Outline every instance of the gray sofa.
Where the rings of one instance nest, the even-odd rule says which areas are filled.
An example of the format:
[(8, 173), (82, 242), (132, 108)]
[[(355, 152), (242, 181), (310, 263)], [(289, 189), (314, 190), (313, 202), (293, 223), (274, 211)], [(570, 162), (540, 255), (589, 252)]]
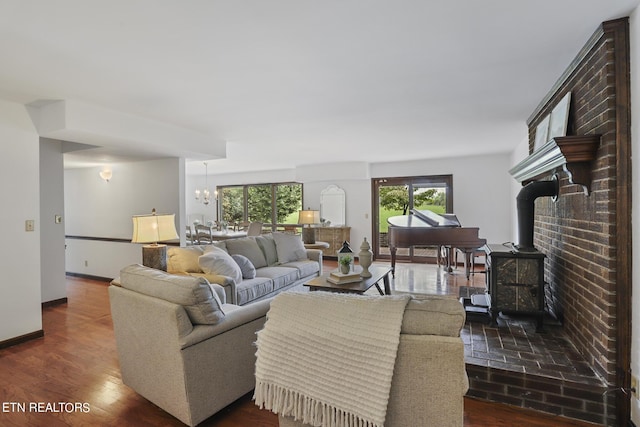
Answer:
[[(208, 245), (196, 245), (184, 247), (169, 247), (167, 253), (167, 272), (177, 274), (204, 277), (211, 283), (216, 283), (223, 287), (228, 303), (242, 305), (270, 298), (283, 291), (300, 285), (322, 273), (322, 251), (315, 249), (305, 249), (300, 236), (276, 232), (259, 236), (225, 240)], [(203, 255), (225, 257), (222, 253), (213, 254), (219, 248), (242, 265), (240, 276), (235, 265), (230, 265), (222, 259), (213, 261), (214, 265), (204, 269)]]
[(241, 307), (225, 303), (226, 296), (223, 288), (200, 277), (178, 276), (138, 265), (125, 267), (109, 288), (111, 311), (122, 379), (125, 384), (150, 401), (188, 425), (194, 426), (254, 389), (255, 346), (256, 332), (263, 328), (270, 301), (266, 300)]

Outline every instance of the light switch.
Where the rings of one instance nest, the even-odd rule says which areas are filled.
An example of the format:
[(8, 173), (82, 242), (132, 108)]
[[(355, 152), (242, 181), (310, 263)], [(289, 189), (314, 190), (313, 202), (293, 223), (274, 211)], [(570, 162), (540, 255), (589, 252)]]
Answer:
[(33, 232), (35, 228), (35, 220), (26, 220), (25, 223), (25, 231), (29, 232)]
[(57, 225), (58, 224), (62, 223), (62, 216), (56, 214), (54, 218), (54, 221)]

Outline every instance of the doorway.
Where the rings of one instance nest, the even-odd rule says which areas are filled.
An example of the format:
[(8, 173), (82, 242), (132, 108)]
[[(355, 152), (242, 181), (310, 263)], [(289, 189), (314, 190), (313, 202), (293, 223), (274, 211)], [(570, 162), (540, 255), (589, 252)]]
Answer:
[[(373, 238), (372, 247), (375, 259), (390, 259), (390, 254), (387, 237), (389, 217), (400, 215), (409, 215), (412, 209), (429, 210), (438, 214), (453, 213), (453, 202), (452, 175), (435, 175), (429, 176), (378, 178), (372, 180), (372, 217), (372, 234)], [(397, 248), (397, 259), (412, 262), (435, 262), (437, 251), (436, 247), (426, 246), (416, 246), (409, 248)]]

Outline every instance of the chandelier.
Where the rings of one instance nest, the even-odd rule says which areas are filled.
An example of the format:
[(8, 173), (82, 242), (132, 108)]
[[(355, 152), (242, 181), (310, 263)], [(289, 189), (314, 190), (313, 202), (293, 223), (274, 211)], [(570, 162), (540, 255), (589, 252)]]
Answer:
[(210, 202), (211, 198), (211, 194), (208, 187), (208, 166), (207, 162), (203, 162), (205, 166), (205, 188), (201, 191), (197, 188), (196, 187), (195, 194), (195, 199), (202, 202), (203, 204), (208, 205)]

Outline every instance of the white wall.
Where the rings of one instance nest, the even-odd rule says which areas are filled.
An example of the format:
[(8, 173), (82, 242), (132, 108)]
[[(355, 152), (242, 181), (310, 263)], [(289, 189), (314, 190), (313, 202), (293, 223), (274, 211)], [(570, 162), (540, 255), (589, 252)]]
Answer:
[(345, 191), (345, 225), (351, 227), (350, 234), (350, 241), (352, 250), (357, 253), (365, 236), (369, 242), (372, 242), (371, 233), (371, 182), (369, 178), (355, 179), (356, 178), (340, 179), (326, 179), (324, 180), (304, 182), (304, 208), (309, 207), (316, 210), (320, 210), (320, 193), (329, 185), (336, 185)]
[[(631, 15), (630, 19), (631, 99), (632, 110), (631, 121), (632, 155), (632, 225), (640, 224), (640, 156), (637, 149), (636, 137), (640, 134), (640, 110), (633, 112), (633, 106), (640, 106), (640, 75), (638, 71), (640, 67), (640, 13), (637, 8)], [(640, 375), (640, 309), (640, 269), (632, 262), (632, 289), (631, 368), (632, 375), (636, 376)], [(640, 227), (632, 226), (632, 251), (634, 262), (640, 254)], [(640, 402), (637, 398), (639, 390), (631, 400), (631, 419), (635, 425), (640, 425)]]
[[(511, 198), (513, 202), (511, 210), (512, 225), (511, 223), (512, 236), (510, 240), (513, 242), (518, 243), (518, 234), (517, 211), (516, 197), (522, 188), (522, 184), (512, 178), (511, 193)], [(514, 150), (511, 155), (510, 167), (514, 166), (524, 159), (529, 156), (529, 145), (528, 138), (525, 138)]]
[[(512, 190), (514, 180), (508, 173), (511, 163), (511, 156), (507, 153), (491, 155), (442, 159), (369, 164), (358, 162), (308, 166), (290, 170), (220, 175), (214, 173), (209, 175), (209, 187), (212, 191), (216, 185), (247, 184), (294, 181), (304, 183), (303, 203), (305, 208), (319, 209), (320, 192), (331, 183), (346, 190), (346, 225), (351, 226), (351, 242), (357, 249), (365, 236), (371, 242), (371, 179), (385, 177), (453, 174), (454, 210), (463, 225), (479, 227), (481, 237), (492, 243), (500, 243), (511, 240), (512, 212), (515, 206), (515, 197)], [(204, 213), (213, 217), (214, 207), (206, 208), (193, 200), (193, 192), (197, 186), (201, 188), (204, 184), (204, 175), (187, 176), (187, 215)]]
[(55, 218), (59, 215), (64, 222), (64, 183), (62, 141), (41, 138), (40, 143), (40, 216), (42, 220), (40, 225), (41, 281), (42, 302), (53, 301), (67, 297), (65, 270), (65, 232), (63, 222), (56, 223)]
[[(41, 307), (40, 262), (39, 152), (39, 138), (23, 105), (0, 100), (0, 172), (2, 176), (0, 180), (0, 193), (3, 199), (3, 209), (0, 230), (5, 243), (0, 246), (0, 269), (2, 276), (0, 283), (0, 342), (34, 332), (42, 329)], [(35, 232), (25, 232), (25, 223), (27, 219), (35, 220)]]
[[(152, 208), (156, 208), (158, 213), (176, 213), (176, 228), (181, 232), (180, 224), (184, 224), (184, 159), (172, 158), (159, 160), (110, 165), (113, 175), (109, 183), (104, 181), (99, 176), (100, 168), (69, 169), (64, 172), (65, 188), (65, 232), (67, 236), (95, 237), (130, 240), (132, 235), (132, 215), (151, 213)], [(141, 245), (124, 242), (105, 242), (94, 240), (83, 240), (67, 238), (66, 272), (109, 278), (117, 277), (121, 268), (129, 264), (142, 262), (142, 252)]]
[(433, 175), (453, 175), (453, 211), (457, 216), (463, 226), (479, 227), (480, 237), (485, 238), (488, 243), (501, 243), (511, 240), (511, 212), (515, 202), (512, 196), (511, 188), (513, 179), (508, 172), (510, 165), (510, 155), (505, 153), (480, 156), (462, 157), (378, 164), (371, 165), (371, 178), (402, 176)]

